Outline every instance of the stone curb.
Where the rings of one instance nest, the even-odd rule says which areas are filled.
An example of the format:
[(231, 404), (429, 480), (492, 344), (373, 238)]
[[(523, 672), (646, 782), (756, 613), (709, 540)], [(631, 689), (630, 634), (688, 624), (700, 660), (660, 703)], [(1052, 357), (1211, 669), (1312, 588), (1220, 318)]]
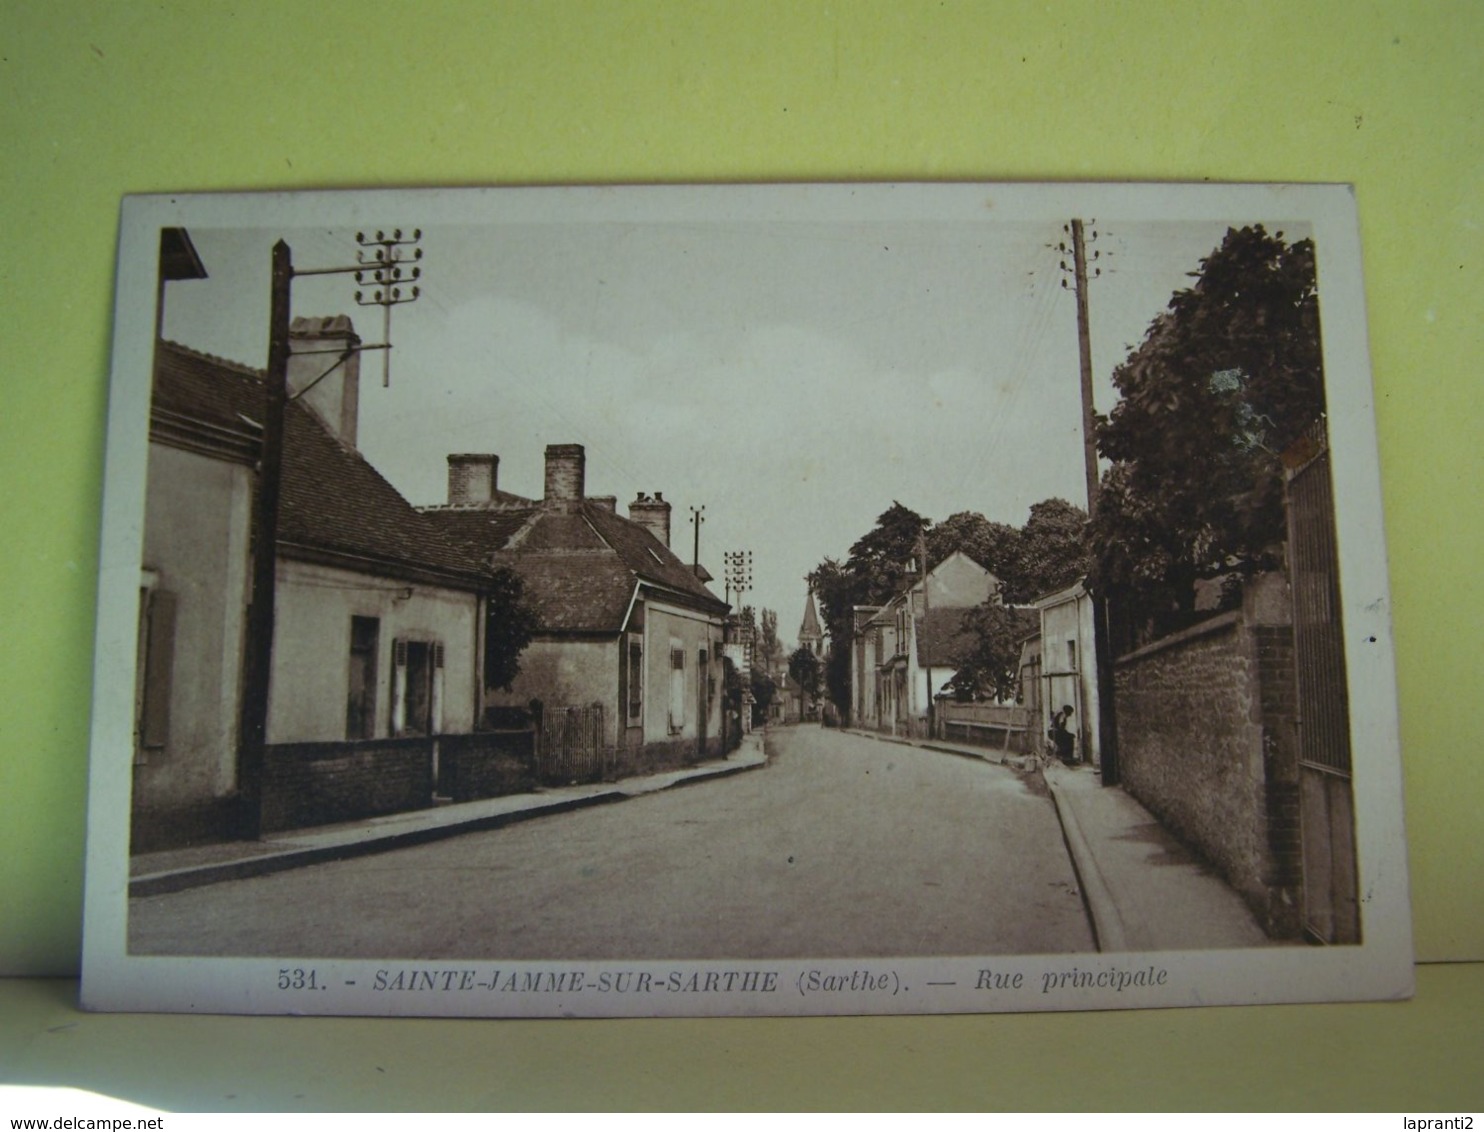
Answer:
[(1044, 777), (1053, 800), (1092, 925), (1098, 952), (1119, 952), (1128, 950), (1127, 935), (1121, 915), (1098, 866), (1096, 858), (1076, 816), (1071, 800), (1051, 775)]
[(317, 845), (304, 845), (244, 858), (153, 873), (131, 878), (127, 892), (131, 898), (167, 894), (227, 881), (269, 875), (314, 864), (350, 859), (420, 845), (464, 834), (494, 830), (518, 822), (613, 803), (682, 786), (729, 777), (766, 766), (765, 760), (685, 773), (673, 781), (647, 789), (615, 785), (612, 789), (571, 798), (553, 798), (514, 810), (383, 833)]

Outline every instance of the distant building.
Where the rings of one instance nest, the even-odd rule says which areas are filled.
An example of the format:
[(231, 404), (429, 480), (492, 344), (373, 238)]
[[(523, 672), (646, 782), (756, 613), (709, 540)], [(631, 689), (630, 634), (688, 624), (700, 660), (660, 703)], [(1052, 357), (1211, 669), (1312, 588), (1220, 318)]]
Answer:
[(698, 573), (670, 550), (671, 505), (659, 494), (640, 493), (621, 517), (614, 496), (588, 496), (585, 491), (585, 449), (578, 444), (556, 444), (546, 447), (544, 498), (534, 502), (498, 490), (496, 456), (450, 456), (448, 504), (424, 509), (424, 515), (450, 539), (481, 560), (513, 568), (524, 581), (526, 597), (536, 610), (540, 628), (521, 658), (519, 675), (510, 689), (483, 688), (486, 706), (517, 708), (538, 700), (542, 711), (585, 707), (601, 711), (602, 744), (611, 753), (617, 772), (688, 763), (723, 753), (723, 626), (727, 605), (711, 593)]
[(805, 611), (798, 634), (798, 643), (800, 647), (807, 648), (816, 658), (822, 658), (824, 654), (824, 634), (818, 616), (812, 588), (807, 594)]
[[(295, 400), (287, 405), (277, 555), (276, 612), (267, 729), (272, 779), (293, 744), (370, 743), (360, 757), (383, 780), (363, 787), (341, 778), (349, 803), (334, 782), (319, 782), (324, 806), (276, 810), (269, 781), (267, 828), (403, 809), (431, 802), (435, 736), (472, 731), (477, 715), (476, 686), (482, 599), (490, 574), (406, 502), (354, 448), (353, 412), (326, 414), (323, 388), (317, 401)], [(163, 341), (156, 350), (141, 583), (141, 618), (134, 807), (139, 846), (168, 845), (232, 835), (236, 825), (238, 746), (251, 555), (252, 510), (265, 390), (262, 373)], [(354, 341), (348, 319), (296, 321), (297, 344)], [(353, 391), (356, 369), (353, 354), (339, 385)], [(384, 740), (421, 740), (394, 751)], [(312, 756), (329, 775), (323, 748)], [(403, 789), (387, 787), (400, 774)]]
[[(246, 824), (275, 829), (357, 818), (431, 805), (452, 736), (468, 736), (477, 720), (482, 611), (491, 571), (407, 503), (357, 450), (359, 341), (348, 317), (296, 319), (291, 326), (274, 590), (275, 602), (261, 815), (243, 813), (240, 752), (253, 547), (253, 517), (266, 397), (264, 373), (157, 338), (149, 422), (146, 510), (142, 543), (132, 808), (135, 852), (232, 837)], [(187, 232), (166, 228), (161, 239), (161, 303), (166, 282), (206, 276)]]
[(1042, 709), (1042, 721), (1037, 734), (1044, 735), (1050, 725), (1051, 716), (1065, 706), (1073, 707), (1072, 727), (1076, 742), (1075, 751), (1078, 761), (1101, 765), (1098, 682), (1094, 641), (1094, 606), (1083, 582), (1079, 582), (1038, 599), (1033, 604), (1040, 614), (1037, 702)]
[(855, 615), (858, 631), (852, 654), (852, 701), (857, 725), (901, 734), (927, 735), (931, 705), (957, 673), (967, 642), (960, 628), (965, 613), (998, 593), (999, 583), (995, 576), (960, 551), (954, 552), (884, 605), (874, 610), (858, 606)]

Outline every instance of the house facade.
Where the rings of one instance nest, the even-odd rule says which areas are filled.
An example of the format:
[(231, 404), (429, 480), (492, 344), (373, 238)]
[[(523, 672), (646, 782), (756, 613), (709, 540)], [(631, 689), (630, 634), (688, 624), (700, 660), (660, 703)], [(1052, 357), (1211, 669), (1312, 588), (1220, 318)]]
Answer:
[[(490, 575), (406, 502), (355, 449), (356, 339), (348, 318), (295, 320), (288, 380), (292, 396), (324, 373), (324, 349), (347, 351), (338, 372), (287, 406), (275, 571), (275, 621), (269, 690), (261, 825), (270, 830), (373, 815), (431, 804), (439, 775), (439, 736), (471, 731), (478, 716), (482, 605)], [(263, 373), (162, 340), (156, 345), (142, 557), (133, 812), (135, 851), (231, 837), (244, 825), (239, 758), (251, 583), (253, 507), (265, 393)]]
[(878, 609), (856, 608), (857, 637), (852, 650), (852, 698), (856, 725), (903, 735), (928, 735), (931, 726), (932, 706), (957, 672), (964, 641), (960, 627), (966, 611), (989, 600), (1000, 584), (993, 574), (957, 550)]
[(680, 765), (723, 754), (725, 604), (708, 590), (700, 574), (669, 549), (671, 506), (660, 494), (639, 493), (624, 518), (617, 513), (616, 497), (585, 494), (585, 448), (573, 443), (546, 447), (544, 498), (530, 501), (498, 490), (496, 456), (450, 456), (450, 501), (423, 513), (470, 553), (519, 573), (540, 626), (520, 659), (520, 672), (509, 688), (484, 687), (484, 704), (493, 709), (538, 707), (538, 715), (586, 709), (599, 717), (607, 775)]
[(1044, 736), (1049, 728), (1052, 715), (1069, 705), (1073, 710), (1070, 729), (1074, 735), (1074, 756), (1079, 761), (1101, 766), (1098, 679), (1094, 638), (1094, 605), (1082, 581), (1036, 600), (1033, 604), (1039, 614), (1040, 624), (1036, 671), (1037, 687), (1034, 699), (1041, 717), (1035, 735)]

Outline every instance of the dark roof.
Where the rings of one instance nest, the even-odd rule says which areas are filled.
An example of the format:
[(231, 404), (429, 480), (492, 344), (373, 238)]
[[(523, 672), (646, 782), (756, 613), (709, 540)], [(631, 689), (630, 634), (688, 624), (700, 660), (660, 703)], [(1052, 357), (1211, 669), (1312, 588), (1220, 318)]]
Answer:
[(958, 667), (974, 648), (974, 635), (963, 627), (965, 616), (970, 610), (960, 607), (931, 608), (917, 622), (918, 663), (923, 666)]
[(162, 280), (168, 281), (202, 279), (208, 278), (208, 274), (186, 229), (178, 227), (167, 227), (160, 229), (159, 273)]
[[(278, 539), (280, 554), (293, 557), (330, 555), (368, 573), (457, 575), (447, 581), (476, 586), (486, 573), (479, 559), (406, 501), (356, 449), (332, 436), (307, 407), (291, 401), (285, 411), (285, 438)], [(265, 388), (261, 372), (164, 341), (157, 348), (152, 414), (190, 417), (218, 427), (253, 425), (259, 432), (265, 413)]]
[(529, 521), (532, 512), (529, 505), (517, 508), (470, 505), (466, 506), (443, 506), (420, 509), (422, 513), (437, 525), (446, 537), (458, 543), (477, 557), (487, 555), (495, 548), (503, 547), (514, 534)]
[(612, 633), (623, 628), (636, 585), (643, 584), (683, 602), (721, 615), (726, 607), (683, 562), (646, 527), (622, 517), (600, 503), (584, 500), (568, 505), (436, 507), (422, 512), (466, 548), (515, 569), (524, 579), (526, 596), (536, 608), (542, 632)]
[[(917, 620), (918, 663), (923, 666), (959, 667), (975, 646), (974, 634), (964, 628), (965, 615), (971, 610), (961, 607), (936, 607), (929, 610)], [(1009, 611), (1017, 640), (1040, 625), (1037, 610), (1009, 606)]]

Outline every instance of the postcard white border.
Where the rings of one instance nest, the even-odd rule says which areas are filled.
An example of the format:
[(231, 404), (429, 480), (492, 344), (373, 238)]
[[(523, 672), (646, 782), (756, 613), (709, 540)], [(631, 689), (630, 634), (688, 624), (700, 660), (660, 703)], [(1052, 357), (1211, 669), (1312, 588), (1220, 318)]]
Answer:
[[(524, 188), (146, 196), (127, 198), (122, 206), (106, 454), (90, 770), (83, 960), (83, 1004), (90, 1009), (243, 1013), (505, 1017), (886, 1014), (1107, 1009), (1403, 998), (1412, 994), (1413, 970), (1390, 610), (1356, 206), (1351, 189), (1340, 185), (836, 184), (826, 185)], [(1225, 951), (902, 959), (582, 962), (253, 959), (130, 956), (126, 947), (131, 759), (119, 753), (131, 741), (137, 604), (149, 414), (148, 360), (153, 349), (159, 228), (166, 227), (347, 226), (416, 213), (425, 227), (452, 223), (796, 221), (1045, 221), (1090, 214), (1124, 221), (1257, 219), (1311, 224), (1317, 252), (1350, 694), (1359, 877), (1363, 902), (1364, 944), (1329, 948), (1292, 946)], [(378, 990), (378, 973), (417, 970), (448, 972), (449, 986)], [(315, 989), (295, 988), (296, 972), (314, 970)], [(843, 989), (820, 989), (832, 977)]]

